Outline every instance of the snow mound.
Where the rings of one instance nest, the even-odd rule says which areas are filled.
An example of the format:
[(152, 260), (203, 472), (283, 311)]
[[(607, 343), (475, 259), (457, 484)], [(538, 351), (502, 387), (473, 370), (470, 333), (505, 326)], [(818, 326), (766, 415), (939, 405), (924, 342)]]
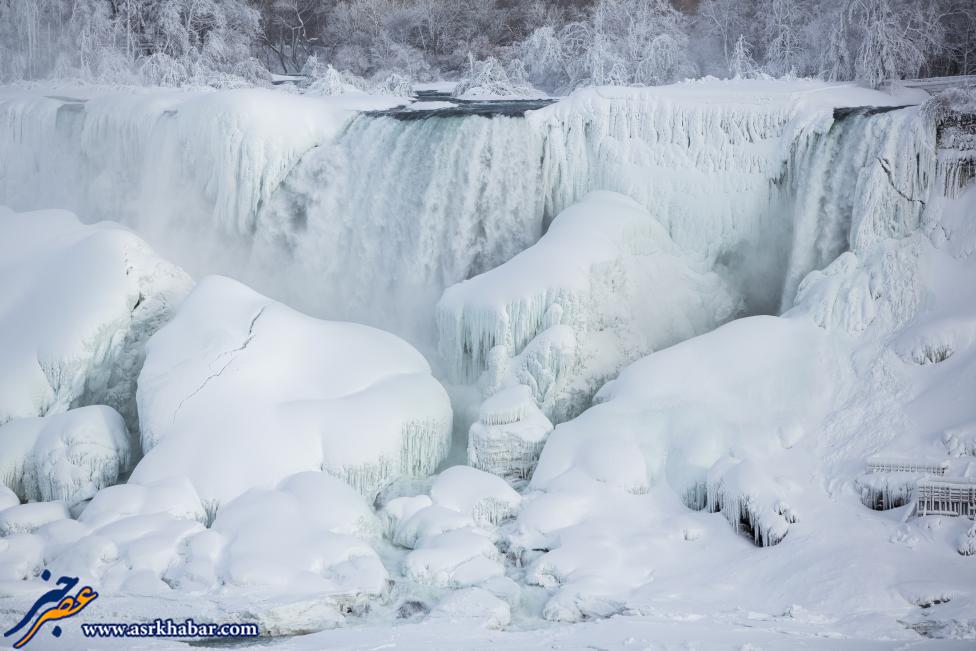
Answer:
[(31, 533), (40, 527), (56, 521), (69, 518), (67, 507), (63, 502), (34, 502), (32, 503), (16, 505), (0, 511), (0, 537), (4, 537), (24, 533)]
[(344, 482), (321, 472), (303, 472), (285, 478), (276, 489), (252, 489), (223, 507), (218, 514), (211, 531), (222, 536), (226, 543), (221, 562), (215, 566), (222, 581), (233, 586), (269, 586), (344, 598), (357, 598), (362, 595), (378, 595), (386, 590), (387, 572), (367, 539), (379, 535), (379, 522), (365, 500)]
[(493, 526), (515, 515), (521, 502), (521, 496), (500, 477), (468, 466), (454, 466), (439, 474), (431, 487), (430, 496), (435, 505), (450, 509), (469, 516), (480, 525)]
[(490, 537), (476, 529), (464, 528), (449, 531), (427, 539), (419, 547), (408, 554), (404, 561), (404, 575), (409, 579), (425, 585), (456, 588), (480, 584), (492, 578), (504, 576), (505, 568), (501, 561), (501, 556)]
[(552, 424), (538, 408), (530, 388), (522, 384), (505, 388), (484, 401), (479, 408), (478, 421), (471, 426), (468, 436), (468, 460), (471, 466), (502, 477), (512, 483), (523, 482), (529, 479), (544, 445), (546, 437), (553, 428)]
[[(439, 347), (458, 379), (469, 382), (476, 380), (488, 366), (489, 351), (501, 345), (505, 353), (492, 352), (493, 361), (508, 357), (508, 371), (493, 369), (486, 381), (528, 385), (545, 413), (555, 420), (564, 420), (582, 410), (601, 383), (641, 355), (715, 328), (740, 310), (740, 301), (731, 288), (700, 260), (682, 253), (659, 223), (635, 201), (614, 192), (593, 192), (558, 215), (540, 241), (504, 264), (446, 290), (437, 307)], [(534, 339), (564, 325), (571, 329), (559, 335), (575, 342), (562, 348), (572, 351), (568, 359), (542, 353), (519, 359), (531, 346)]]
[(135, 383), (142, 363), (144, 342), (165, 322), (192, 284), (183, 271), (159, 258), (141, 239), (122, 227), (106, 222), (83, 226), (73, 214), (55, 210), (18, 213), (0, 207), (0, 425), (12, 419), (53, 414), (89, 404), (108, 404), (119, 411), (133, 430), (136, 424)]
[(153, 337), (147, 347), (147, 361), (139, 380), (138, 402), (145, 458), (136, 466), (131, 480), (141, 484), (172, 476), (188, 476), (205, 503), (224, 503), (252, 487), (270, 488), (286, 476), (305, 470), (324, 470), (342, 478), (369, 498), (399, 476), (428, 476), (448, 452), (453, 416), (446, 392), (431, 376), (428, 364), (418, 352), (394, 336), (363, 325), (315, 320), (269, 299), (228, 278), (208, 277), (190, 294), (172, 322)]
[(38, 502), (61, 501), (70, 506), (90, 498), (101, 488), (115, 484), (121, 474), (127, 471), (132, 457), (131, 442), (122, 417), (109, 406), (87, 406), (50, 416), (12, 420), (0, 428), (0, 479), (24, 501)]
[[(598, 404), (574, 420), (558, 425), (548, 439), (530, 485), (543, 490), (564, 473), (577, 472), (635, 494), (645, 492), (664, 478), (681, 495), (706, 478), (707, 471), (721, 458), (732, 452), (738, 457), (763, 456), (791, 446), (807, 434), (804, 424), (822, 417), (831, 402), (825, 387), (842, 387), (846, 376), (831, 339), (807, 320), (769, 317), (752, 317), (732, 322), (712, 332), (648, 356), (626, 368), (619, 378), (605, 385), (594, 399)], [(766, 407), (760, 411), (747, 407), (754, 399), (762, 399)]]
[(129, 483), (110, 487), (98, 492), (81, 513), (78, 521), (92, 528), (96, 529), (126, 517), (141, 515), (166, 514), (178, 519), (193, 520), (206, 524), (207, 515), (191, 483), (183, 476), (142, 485)]
[(484, 589), (475, 587), (450, 592), (430, 613), (430, 617), (436, 619), (445, 619), (453, 622), (476, 623), (488, 628), (500, 628), (508, 625), (511, 621), (511, 609), (507, 603)]
[(19, 505), (21, 503), (20, 499), (10, 488), (5, 485), (0, 485), (0, 511), (2, 511), (13, 506)]

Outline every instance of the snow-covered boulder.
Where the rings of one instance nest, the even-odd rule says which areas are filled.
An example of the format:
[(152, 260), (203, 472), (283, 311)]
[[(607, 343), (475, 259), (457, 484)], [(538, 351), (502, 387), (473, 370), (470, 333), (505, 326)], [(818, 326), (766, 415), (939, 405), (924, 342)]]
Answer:
[(193, 520), (206, 524), (207, 516), (199, 498), (189, 480), (183, 477), (177, 477), (143, 485), (128, 483), (110, 487), (98, 492), (79, 515), (78, 520), (91, 528), (96, 529), (123, 518), (140, 515), (168, 514), (178, 519)]
[(477, 587), (472, 587), (467, 589), (452, 591), (431, 611), (429, 617), (433, 619), (443, 619), (455, 622), (475, 623), (490, 628), (500, 628), (508, 625), (511, 621), (511, 609), (506, 602), (484, 589)]
[(13, 506), (17, 506), (21, 503), (19, 498), (11, 489), (4, 485), (0, 485), (0, 511), (2, 511)]
[(553, 429), (553, 425), (537, 406), (530, 387), (519, 384), (501, 390), (483, 402), (479, 408), (478, 419), (470, 428), (468, 438), (468, 460), (471, 466), (504, 478), (512, 483), (523, 482), (529, 479), (543, 447), (547, 435)]
[(726, 282), (709, 270), (704, 261), (683, 253), (646, 209), (621, 194), (595, 191), (557, 216), (541, 240), (503, 265), (449, 288), (438, 303), (437, 320), (440, 350), (459, 380), (472, 382), (488, 370), (482, 381), (489, 395), (503, 385), (526, 384), (547, 416), (559, 422), (583, 410), (600, 385), (637, 357), (710, 330), (732, 317), (740, 309), (740, 300)]
[(131, 442), (122, 417), (111, 407), (98, 405), (78, 408), (62, 414), (13, 420), (0, 427), (0, 479), (24, 501), (62, 501), (70, 505), (89, 499), (101, 488), (113, 485), (128, 468), (132, 457)]
[(226, 541), (221, 562), (215, 565), (218, 577), (227, 584), (237, 586), (261, 586), (287, 588), (294, 593), (313, 592), (345, 598), (379, 594), (386, 589), (387, 573), (368, 539), (379, 536), (380, 527), (377, 518), (361, 495), (340, 480), (322, 472), (304, 472), (286, 478), (273, 490), (253, 489), (222, 507), (211, 529)]
[(106, 222), (83, 226), (72, 213), (54, 210), (18, 213), (0, 207), (0, 425), (12, 419), (63, 412), (73, 407), (106, 403), (121, 412), (130, 427), (136, 426), (135, 383), (143, 361), (144, 342), (167, 320), (192, 283), (183, 271), (159, 258), (143, 241), (125, 228)]
[(628, 367), (618, 378), (604, 386), (595, 398), (596, 405), (572, 421), (558, 425), (548, 439), (530, 485), (543, 490), (562, 475), (575, 472), (630, 492), (641, 493), (664, 479), (682, 496), (704, 478), (715, 462), (732, 452), (738, 458), (761, 457), (792, 446), (824, 417), (849, 376), (832, 339), (809, 320), (759, 316), (737, 320), (714, 331), (646, 357)]
[(449, 531), (428, 539), (419, 547), (408, 554), (404, 561), (404, 573), (407, 578), (422, 584), (444, 587), (460, 587), (476, 585), (493, 578), (504, 576), (505, 569), (501, 561), (501, 556), (490, 537), (483, 532), (476, 529), (465, 528)]
[(0, 511), (0, 537), (23, 533), (31, 533), (40, 527), (49, 523), (68, 518), (69, 514), (66, 505), (61, 502), (53, 501), (51, 502), (38, 502), (16, 505)]
[(435, 505), (450, 509), (471, 517), (478, 524), (484, 526), (493, 526), (515, 515), (521, 501), (521, 496), (500, 477), (468, 466), (454, 466), (440, 473), (431, 487), (430, 496)]
[(142, 441), (146, 455), (133, 472), (132, 481), (140, 484), (178, 475), (188, 476), (205, 503), (224, 503), (253, 487), (270, 488), (286, 476), (306, 470), (325, 470), (345, 480), (371, 500), (383, 486), (401, 476), (428, 476), (448, 453), (453, 416), (446, 391), (431, 375), (429, 365), (417, 351), (397, 337), (366, 326), (312, 319), (224, 277), (208, 277), (191, 293), (171, 323), (157, 333), (147, 345), (147, 361), (140, 376), (138, 396)]

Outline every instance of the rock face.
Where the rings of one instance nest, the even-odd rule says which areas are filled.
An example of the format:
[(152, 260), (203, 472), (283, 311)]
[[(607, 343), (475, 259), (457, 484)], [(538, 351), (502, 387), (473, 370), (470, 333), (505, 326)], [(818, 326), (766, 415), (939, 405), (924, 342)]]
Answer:
[(128, 469), (132, 455), (129, 436), (122, 418), (114, 409), (106, 406), (89, 406), (46, 417), (16, 419), (0, 427), (0, 479), (24, 501), (61, 501), (71, 505), (93, 497), (98, 490), (114, 484), (120, 475)]
[(398, 476), (428, 476), (448, 453), (453, 416), (446, 390), (431, 376), (428, 364), (417, 351), (397, 337), (366, 326), (312, 319), (224, 277), (208, 277), (193, 291), (170, 324), (154, 336), (147, 346), (147, 362), (140, 377), (138, 397), (142, 442), (146, 456), (135, 469), (131, 481), (142, 483), (173, 476), (188, 476), (204, 503), (215, 507), (254, 487), (269, 488), (291, 473), (322, 469), (347, 481), (369, 499)]
[(134, 401), (136, 380), (142, 364), (144, 343), (167, 319), (193, 283), (183, 271), (159, 258), (140, 238), (122, 227), (106, 222), (83, 226), (72, 213), (54, 210), (18, 213), (0, 207), (0, 425), (12, 419), (59, 413), (80, 405), (107, 404), (121, 412), (131, 430), (137, 424)]

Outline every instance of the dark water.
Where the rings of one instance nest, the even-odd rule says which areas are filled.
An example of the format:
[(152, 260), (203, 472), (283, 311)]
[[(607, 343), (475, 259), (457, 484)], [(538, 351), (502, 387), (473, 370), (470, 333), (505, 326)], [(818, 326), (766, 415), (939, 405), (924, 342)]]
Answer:
[(496, 116), (523, 117), (526, 112), (547, 106), (557, 101), (553, 99), (500, 100), (466, 100), (454, 98), (448, 93), (437, 91), (418, 91), (415, 96), (419, 102), (450, 102), (454, 106), (438, 108), (413, 110), (406, 106), (367, 112), (368, 115), (392, 117), (399, 120), (420, 120), (436, 117), (453, 117), (477, 115), (490, 118)]

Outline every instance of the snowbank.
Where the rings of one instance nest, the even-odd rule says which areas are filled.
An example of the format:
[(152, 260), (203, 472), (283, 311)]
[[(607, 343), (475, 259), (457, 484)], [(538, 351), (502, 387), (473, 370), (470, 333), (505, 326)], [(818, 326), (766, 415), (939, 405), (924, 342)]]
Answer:
[(90, 498), (100, 489), (115, 484), (120, 475), (128, 470), (133, 456), (130, 438), (122, 418), (114, 409), (104, 406), (89, 406), (46, 417), (16, 419), (0, 427), (0, 480), (15, 492), (21, 500), (35, 502), (62, 501), (70, 506)]
[(137, 424), (135, 410), (135, 382), (143, 361), (144, 342), (166, 321), (190, 287), (190, 280), (181, 270), (159, 258), (142, 240), (124, 228), (105, 222), (89, 226), (82, 225), (74, 215), (62, 211), (14, 212), (0, 207), (0, 425), (12, 419), (60, 413), (74, 407), (92, 404), (108, 404), (120, 412), (133, 430)]
[(147, 347), (147, 361), (140, 376), (138, 396), (142, 441), (146, 456), (135, 469), (131, 480), (139, 484), (177, 476), (188, 476), (205, 503), (222, 504), (252, 487), (271, 487), (287, 475), (306, 470), (325, 470), (347, 481), (369, 499), (398, 476), (428, 476), (446, 455), (450, 440), (452, 415), (446, 391), (431, 377), (429, 366), (418, 352), (392, 335), (356, 324), (321, 321), (307, 317), (224, 277), (208, 277), (191, 293), (171, 323), (153, 337)]

